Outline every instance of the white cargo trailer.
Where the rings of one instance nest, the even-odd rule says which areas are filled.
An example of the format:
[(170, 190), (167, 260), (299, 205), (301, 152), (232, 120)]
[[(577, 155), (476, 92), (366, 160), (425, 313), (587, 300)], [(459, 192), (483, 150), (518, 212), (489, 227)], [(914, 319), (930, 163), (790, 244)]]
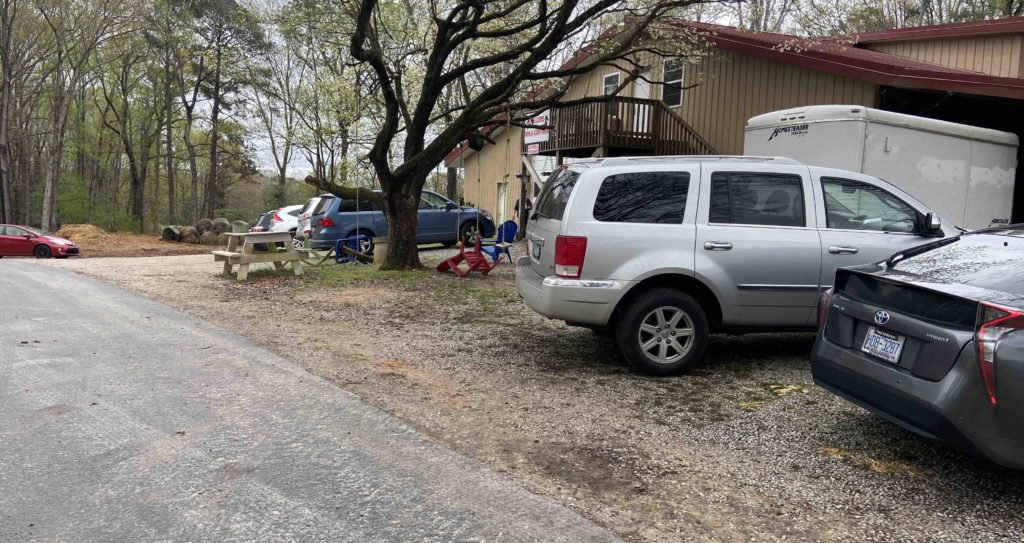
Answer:
[(748, 155), (785, 156), (806, 164), (860, 172), (887, 180), (920, 200), (937, 212), (942, 218), (966, 229), (976, 229), (1009, 222), (1012, 209), (1018, 141), (1016, 134), (857, 106), (826, 105), (804, 107), (768, 113), (749, 119), (745, 130), (744, 153)]

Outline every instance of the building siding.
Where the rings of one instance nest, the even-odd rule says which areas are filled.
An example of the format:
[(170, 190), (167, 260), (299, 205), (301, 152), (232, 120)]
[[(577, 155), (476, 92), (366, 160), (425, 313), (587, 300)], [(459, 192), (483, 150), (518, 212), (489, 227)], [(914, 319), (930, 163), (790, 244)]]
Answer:
[[(489, 144), (479, 152), (464, 154), (464, 159), (456, 161), (451, 165), (464, 168), (464, 178), (463, 193), (465, 201), (490, 212), (494, 215), (495, 221), (499, 221), (502, 216), (506, 219), (515, 219), (513, 207), (520, 194), (521, 180), (515, 176), (522, 171), (521, 153), (522, 129), (512, 125), (507, 130), (503, 129), (495, 138), (497, 144)], [(499, 208), (499, 183), (508, 183), (504, 209)]]
[(994, 76), (1018, 78), (1024, 77), (1024, 35), (1010, 35), (942, 38), (899, 42), (872, 43), (865, 46), (869, 49), (901, 57)]
[(719, 152), (725, 154), (742, 154), (744, 127), (747, 119), (766, 112), (808, 105), (847, 104), (876, 107), (878, 90), (876, 85), (795, 66), (727, 52), (720, 52), (685, 67), (684, 86), (696, 83), (695, 87), (684, 91), (682, 106), (673, 109)]
[[(847, 104), (877, 107), (877, 85), (781, 63), (738, 54), (717, 51), (685, 67), (683, 85), (698, 84), (683, 93), (682, 105), (673, 109), (721, 154), (742, 154), (745, 122), (751, 117), (771, 111), (807, 105)], [(464, 193), (466, 201), (493, 212), (497, 221), (500, 214), (498, 203), (498, 183), (508, 182), (504, 217), (513, 218), (514, 203), (519, 198), (521, 183), (515, 176), (521, 171), (522, 130), (512, 126), (508, 131), (498, 135), (496, 145), (488, 145), (481, 151), (456, 160), (453, 165), (465, 169)], [(614, 66), (601, 66), (590, 73), (574, 78), (566, 92), (563, 101), (601, 95), (604, 75), (620, 70)], [(661, 81), (663, 63), (661, 57), (646, 54), (640, 62), (651, 69), (653, 81)], [(651, 98), (661, 98), (660, 85), (652, 85)], [(620, 95), (632, 97), (633, 85), (629, 85)]]

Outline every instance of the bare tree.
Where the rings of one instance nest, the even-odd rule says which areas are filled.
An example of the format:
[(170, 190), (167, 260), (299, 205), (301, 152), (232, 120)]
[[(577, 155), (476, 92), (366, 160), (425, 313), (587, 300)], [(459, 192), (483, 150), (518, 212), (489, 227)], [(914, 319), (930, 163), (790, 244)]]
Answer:
[[(696, 4), (701, 0), (678, 0), (634, 2), (619, 0), (564, 0), (555, 4), (544, 0), (476, 0), (434, 1), (424, 6), (428, 13), (415, 13), (413, 4), (382, 4), (377, 0), (361, 0), (352, 7), (352, 35), (349, 50), (354, 60), (370, 68), (372, 85), (384, 111), (379, 129), (367, 156), (382, 187), (382, 203), (389, 227), (388, 249), (382, 266), (388, 270), (420, 267), (416, 243), (416, 221), (420, 194), (428, 175), (450, 150), (466, 139), (477, 148), (487, 139), (482, 129), (496, 125), (499, 114), (518, 122), (520, 114), (552, 104), (559, 99), (567, 78), (589, 72), (603, 64), (620, 63), (634, 79), (642, 68), (631, 59), (641, 52), (658, 49), (655, 34), (647, 32), (654, 22), (672, 10)], [(468, 80), (475, 85), (462, 102), (444, 110), (438, 104), (448, 88), (465, 85)], [(592, 54), (587, 62), (553, 65), (551, 60), (568, 57), (581, 44)], [(438, 130), (438, 120), (450, 116), (451, 121)], [(344, 192), (341, 187), (320, 184), (326, 188)]]

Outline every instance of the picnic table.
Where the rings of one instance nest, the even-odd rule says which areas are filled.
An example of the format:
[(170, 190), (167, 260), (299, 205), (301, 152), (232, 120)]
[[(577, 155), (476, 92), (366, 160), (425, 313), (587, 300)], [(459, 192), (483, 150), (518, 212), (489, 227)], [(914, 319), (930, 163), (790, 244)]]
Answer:
[[(224, 262), (223, 275), (230, 275), (234, 265), (238, 264), (237, 280), (245, 280), (247, 277), (249, 265), (255, 263), (272, 262), (277, 270), (282, 271), (286, 263), (290, 263), (295, 275), (303, 275), (302, 262), (303, 256), (293, 247), (291, 234), (287, 232), (249, 232), (245, 233), (228, 233), (228, 246), (226, 251), (212, 251), (216, 262)], [(284, 248), (276, 247), (278, 242), (284, 243)], [(242, 249), (238, 250), (239, 241), (242, 241)], [(256, 249), (259, 244), (264, 246), (260, 249)]]

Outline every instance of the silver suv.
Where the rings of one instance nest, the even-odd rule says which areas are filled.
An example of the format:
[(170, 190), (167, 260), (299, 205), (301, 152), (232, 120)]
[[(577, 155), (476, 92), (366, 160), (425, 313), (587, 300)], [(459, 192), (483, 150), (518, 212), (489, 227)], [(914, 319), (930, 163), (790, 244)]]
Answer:
[(546, 317), (614, 334), (620, 352), (636, 370), (658, 375), (679, 374), (690, 368), (703, 354), (710, 333), (722, 331), (768, 331), (814, 329), (818, 294), (831, 286), (837, 267), (875, 262), (901, 250), (944, 236), (939, 217), (916, 199), (887, 182), (863, 174), (802, 165), (790, 159), (774, 157), (693, 156), (592, 159), (562, 166), (546, 181), (527, 226), (528, 254), (517, 261), (517, 290), (531, 308)]

